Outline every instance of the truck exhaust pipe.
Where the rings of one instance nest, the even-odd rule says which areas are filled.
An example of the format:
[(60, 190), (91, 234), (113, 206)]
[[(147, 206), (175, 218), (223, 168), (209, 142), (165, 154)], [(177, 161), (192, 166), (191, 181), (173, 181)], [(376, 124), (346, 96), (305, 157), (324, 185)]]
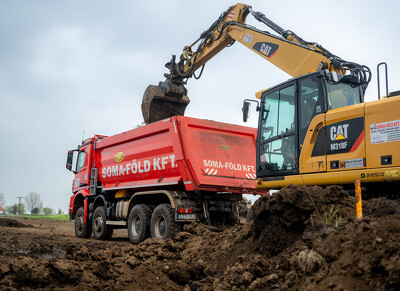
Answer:
[(185, 110), (190, 101), (189, 97), (187, 95), (187, 89), (181, 84), (174, 83), (167, 79), (165, 82), (160, 82), (158, 86), (153, 85), (149, 85), (146, 89), (144, 93), (141, 106), (143, 118), (145, 123), (148, 124), (171, 117), (181, 115), (179, 116), (184, 116)]

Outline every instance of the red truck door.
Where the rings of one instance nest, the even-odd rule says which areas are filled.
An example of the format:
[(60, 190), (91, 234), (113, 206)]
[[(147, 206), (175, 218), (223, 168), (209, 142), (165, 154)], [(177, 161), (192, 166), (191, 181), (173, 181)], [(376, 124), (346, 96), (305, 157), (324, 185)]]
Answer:
[(91, 142), (79, 148), (77, 157), (75, 173), (76, 173), (73, 181), (73, 185), (72, 187), (74, 193), (85, 188), (89, 188), (91, 164), (92, 158), (92, 142)]

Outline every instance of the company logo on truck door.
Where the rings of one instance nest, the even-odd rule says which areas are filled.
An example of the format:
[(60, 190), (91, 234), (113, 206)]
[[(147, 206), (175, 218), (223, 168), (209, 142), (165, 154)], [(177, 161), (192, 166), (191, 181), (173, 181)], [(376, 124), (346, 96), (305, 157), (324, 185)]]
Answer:
[(178, 165), (175, 164), (175, 155), (170, 155), (151, 159), (139, 160), (134, 160), (130, 163), (115, 165), (102, 168), (102, 178), (120, 176), (124, 175), (135, 174), (150, 172), (151, 170), (155, 171), (162, 170), (166, 169), (167, 167), (174, 168)]

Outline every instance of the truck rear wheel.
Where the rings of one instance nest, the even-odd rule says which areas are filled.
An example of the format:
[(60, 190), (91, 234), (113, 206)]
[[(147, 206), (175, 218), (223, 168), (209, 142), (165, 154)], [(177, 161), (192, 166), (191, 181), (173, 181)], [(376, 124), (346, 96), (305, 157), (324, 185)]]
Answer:
[(142, 204), (137, 204), (139, 205), (134, 206), (131, 211), (129, 215), (128, 222), (128, 235), (130, 240), (133, 244), (137, 244), (143, 241), (150, 236), (150, 223), (152, 212), (150, 207), (146, 205)]
[(106, 224), (106, 214), (104, 205), (96, 208), (94, 212), (92, 224), (93, 234), (96, 239), (101, 240), (109, 240), (112, 236), (113, 232), (113, 228), (110, 226)]
[(84, 209), (85, 208), (81, 207), (77, 210), (75, 218), (75, 233), (77, 237), (82, 238), (90, 238), (92, 231), (92, 225), (90, 221), (84, 222)]
[(180, 231), (181, 227), (178, 223), (176, 223), (174, 218), (175, 214), (174, 209), (168, 204), (159, 204), (154, 210), (151, 219), (150, 225), (151, 237), (154, 238), (164, 239), (170, 238), (174, 238), (176, 234)]

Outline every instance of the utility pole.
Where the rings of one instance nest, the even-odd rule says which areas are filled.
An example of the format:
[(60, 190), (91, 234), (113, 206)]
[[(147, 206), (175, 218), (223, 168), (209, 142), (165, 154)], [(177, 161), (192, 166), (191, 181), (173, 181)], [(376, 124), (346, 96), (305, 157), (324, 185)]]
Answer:
[(21, 204), (21, 199), (24, 197), (17, 197), (19, 200), (18, 208), (18, 212), (21, 216), (21, 206), (20, 208)]

